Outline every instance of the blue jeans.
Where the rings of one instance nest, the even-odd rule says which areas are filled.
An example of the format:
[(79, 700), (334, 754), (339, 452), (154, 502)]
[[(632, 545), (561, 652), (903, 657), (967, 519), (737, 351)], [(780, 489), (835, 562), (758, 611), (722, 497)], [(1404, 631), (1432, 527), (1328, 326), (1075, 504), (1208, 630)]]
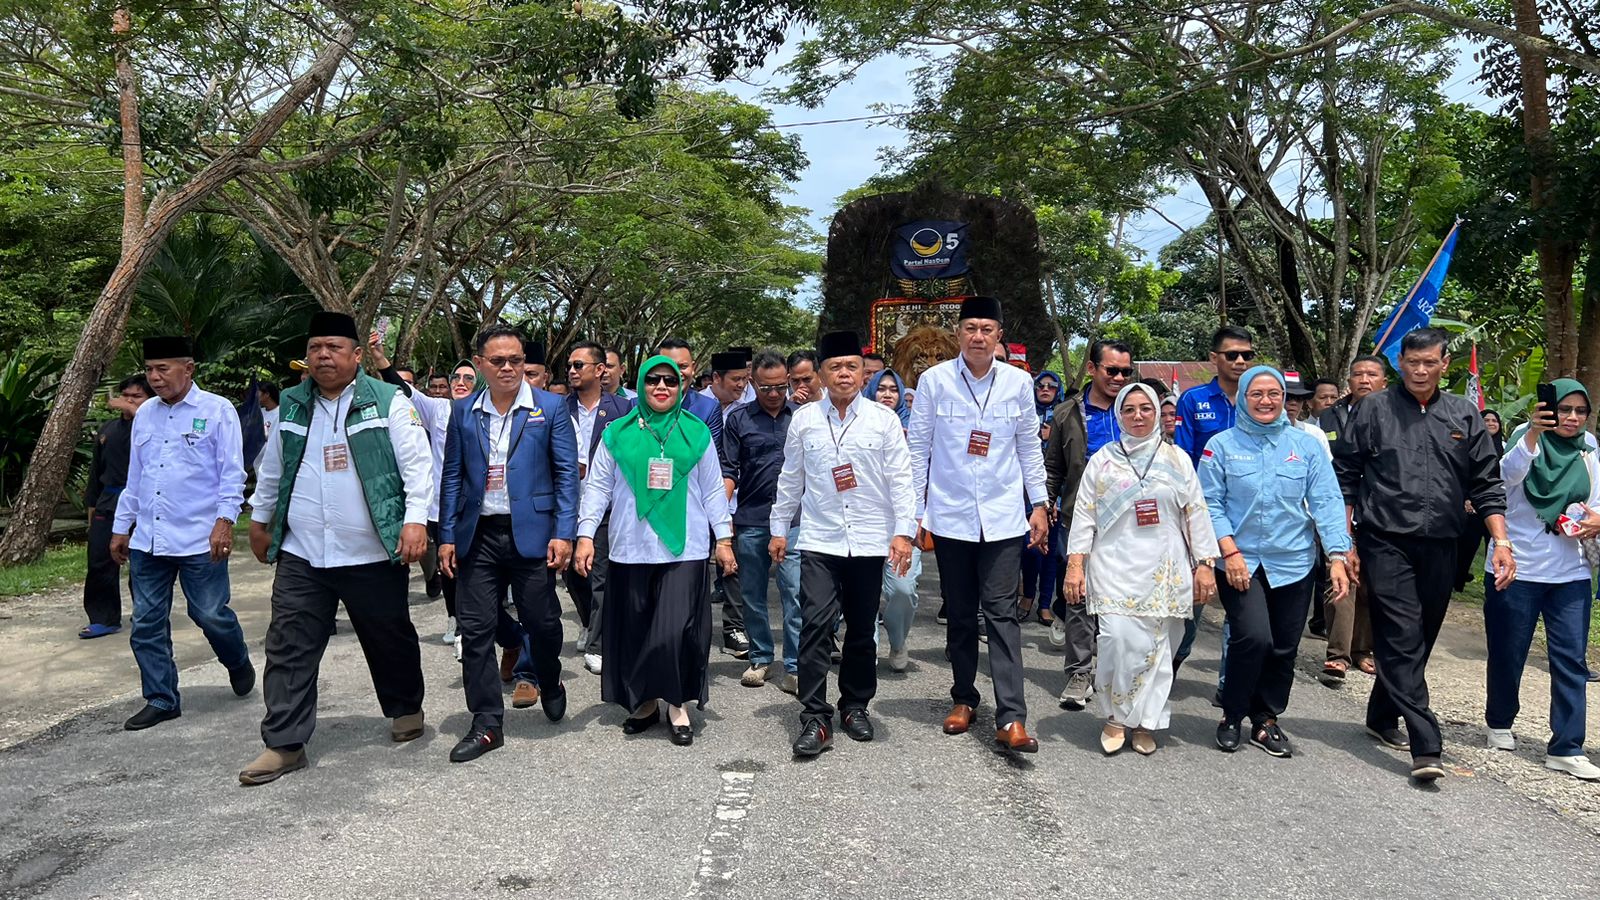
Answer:
[(133, 611), (130, 644), (140, 671), (144, 699), (152, 706), (165, 710), (180, 709), (177, 669), (172, 645), (170, 622), (174, 583), (180, 580), (186, 598), (188, 615), (202, 630), (218, 659), (230, 672), (250, 664), (242, 628), (229, 605), (231, 595), (226, 561), (213, 563), (207, 553), (181, 557), (157, 556), (138, 550), (130, 551), (130, 581), (133, 598)]
[[(735, 537), (735, 551), (739, 569), (745, 631), (750, 644), (749, 660), (752, 666), (771, 665), (775, 658), (775, 646), (769, 618), (767, 587), (769, 575), (773, 566), (768, 550), (770, 530), (753, 526), (737, 526)], [(777, 566), (777, 580), (783, 624), (783, 664), (786, 674), (797, 674), (801, 624), (800, 589), (800, 556), (795, 547), (799, 528), (791, 528), (788, 533), (789, 549), (784, 561)]]
[(906, 575), (902, 577), (894, 574), (890, 564), (886, 563), (884, 568), (882, 592), (883, 598), (882, 618), (884, 630), (887, 634), (891, 650), (897, 650), (903, 648), (913, 622), (918, 603), (917, 581), (922, 571), (922, 551), (913, 546), (910, 566)]
[(1040, 606), (1053, 600), (1058, 579), (1058, 559), (1054, 549), (1059, 540), (1061, 528), (1058, 523), (1050, 527), (1045, 550), (1036, 550), (1025, 547), (1022, 556), (1022, 570), (1023, 578), (1022, 597), (1031, 601), (1037, 599)]
[(520, 647), (519, 654), (513, 672), (513, 681), (523, 681), (537, 686), (539, 683), (533, 662), (531, 637), (516, 618), (502, 606), (497, 621), (495, 637), (496, 644), (502, 648)]
[(1489, 728), (1510, 729), (1519, 710), (1520, 681), (1538, 619), (1543, 616), (1551, 681), (1551, 737), (1546, 752), (1552, 756), (1582, 756), (1586, 722), (1585, 694), (1588, 670), (1585, 655), (1588, 639), (1593, 589), (1588, 580), (1551, 584), (1514, 580), (1503, 591), (1495, 589), (1493, 575), (1485, 574), (1484, 615), (1488, 648), (1486, 722)]

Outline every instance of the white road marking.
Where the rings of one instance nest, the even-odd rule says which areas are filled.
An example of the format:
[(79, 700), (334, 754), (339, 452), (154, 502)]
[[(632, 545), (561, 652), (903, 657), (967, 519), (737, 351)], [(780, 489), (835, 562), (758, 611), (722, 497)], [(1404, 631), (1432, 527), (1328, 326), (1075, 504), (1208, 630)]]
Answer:
[(729, 896), (732, 891), (732, 880), (737, 870), (745, 823), (753, 797), (754, 772), (724, 771), (721, 775), (721, 786), (708, 831), (699, 851), (699, 864), (694, 878), (685, 897), (690, 899)]

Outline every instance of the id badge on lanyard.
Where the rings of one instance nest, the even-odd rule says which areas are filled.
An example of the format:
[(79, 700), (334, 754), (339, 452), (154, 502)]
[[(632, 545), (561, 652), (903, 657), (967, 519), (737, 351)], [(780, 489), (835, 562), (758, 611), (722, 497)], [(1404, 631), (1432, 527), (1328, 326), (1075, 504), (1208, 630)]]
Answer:
[(327, 444), (323, 446), (324, 472), (330, 472), (346, 471), (349, 467), (349, 457), (348, 446), (342, 442), (335, 444)]
[(648, 490), (671, 490), (674, 480), (674, 467), (672, 458), (658, 457), (650, 460), (648, 465), (647, 486)]
[(840, 493), (855, 489), (858, 485), (853, 470), (853, 464), (845, 463), (832, 468), (832, 474), (836, 490)]
[(1157, 500), (1153, 499), (1142, 499), (1136, 501), (1134, 505), (1137, 526), (1142, 527), (1156, 526), (1160, 524), (1160, 517)]
[(986, 431), (974, 430), (970, 432), (967, 450), (968, 455), (980, 457), (987, 457), (992, 439), (992, 434)]
[(503, 492), (506, 488), (506, 465), (496, 465), (492, 464), (488, 466), (486, 482), (486, 490), (490, 492)]

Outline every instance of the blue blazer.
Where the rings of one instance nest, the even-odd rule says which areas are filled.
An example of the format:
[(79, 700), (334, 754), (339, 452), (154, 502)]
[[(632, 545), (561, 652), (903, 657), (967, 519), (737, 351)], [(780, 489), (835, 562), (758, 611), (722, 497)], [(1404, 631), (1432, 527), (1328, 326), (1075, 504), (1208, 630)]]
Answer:
[[(603, 430), (611, 423), (625, 416), (634, 407), (634, 402), (626, 397), (602, 391), (590, 438), (588, 457), (581, 461), (585, 466), (591, 465), (595, 451), (600, 443)], [(566, 399), (566, 412), (575, 423), (578, 417), (579, 404), (577, 394), (567, 394)]]
[(712, 446), (716, 448), (719, 463), (725, 465), (726, 461), (722, 446), (723, 418), (720, 405), (717, 401), (701, 394), (697, 391), (690, 391), (685, 397), (682, 406), (683, 410), (693, 414), (709, 427)]
[[(518, 415), (512, 422), (506, 475), (515, 547), (524, 558), (545, 558), (550, 539), (575, 540), (579, 498), (577, 446), (573, 426), (561, 396), (531, 388), (536, 410)], [(486, 488), (489, 451), (489, 413), (474, 408), (483, 390), (453, 403), (447, 434), (441, 483), (439, 543), (456, 545), (458, 556), (465, 557), (471, 552)]]

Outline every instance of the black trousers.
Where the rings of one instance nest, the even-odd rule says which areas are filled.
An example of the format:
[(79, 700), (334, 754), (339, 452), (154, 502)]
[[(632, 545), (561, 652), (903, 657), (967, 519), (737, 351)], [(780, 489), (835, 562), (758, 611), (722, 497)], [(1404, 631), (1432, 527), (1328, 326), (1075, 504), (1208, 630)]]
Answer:
[(740, 577), (737, 571), (731, 574), (722, 574), (713, 557), (708, 564), (708, 582), (711, 586), (712, 599), (713, 603), (720, 603), (722, 610), (722, 632), (724, 636), (743, 630), (743, 597)]
[[(457, 580), (439, 570), (438, 575), (445, 600), (447, 616), (454, 618), (457, 614)], [(430, 546), (436, 548), (438, 544), (438, 538), (439, 522), (429, 522), (427, 526)]]
[(320, 569), (289, 553), (280, 553), (274, 578), (271, 603), (272, 615), (264, 643), (266, 660), (262, 683), (267, 711), (260, 730), (266, 747), (281, 748), (305, 744), (314, 732), (319, 668), (339, 603), (342, 599), (363, 651), (381, 709), (389, 719), (421, 711), (424, 689), (417, 634), (409, 616), (406, 567), (385, 562)]
[(1256, 569), (1245, 592), (1234, 589), (1219, 569), (1217, 578), (1219, 593), (1227, 618), (1229, 635), (1222, 693), (1224, 716), (1230, 721), (1241, 721), (1247, 714), (1257, 725), (1283, 714), (1291, 692), (1296, 655), (1316, 584), (1314, 571), (1292, 583), (1274, 587), (1268, 585), (1264, 569)]
[[(1327, 561), (1323, 556), (1320, 540), (1316, 548), (1317, 558), (1313, 564), (1312, 575), (1313, 584), (1309, 614), (1309, 623), (1312, 630), (1325, 635), (1328, 630), (1328, 625), (1324, 600), (1328, 594), (1331, 582), (1329, 577)], [(1224, 579), (1219, 577), (1218, 582), (1220, 586)]]
[(509, 587), (518, 618), (529, 635), (535, 672), (541, 689), (553, 691), (560, 682), (562, 629), (553, 573), (546, 566), (546, 557), (530, 558), (521, 555), (514, 544), (510, 516), (482, 516), (471, 548), (458, 564), (460, 590), (457, 601), (457, 627), (462, 639), (462, 678), (468, 709), (473, 715), (473, 728), (503, 728), (504, 706), (495, 641), (502, 596)]
[(1356, 539), (1363, 579), (1368, 586), (1377, 677), (1365, 712), (1367, 725), (1375, 729), (1394, 728), (1399, 718), (1405, 721), (1413, 757), (1438, 757), (1443, 745), (1437, 720), (1430, 708), (1425, 669), (1446, 614), (1456, 568), (1457, 539), (1453, 538), (1426, 538), (1382, 533), (1357, 529)]
[(975, 684), (978, 661), (978, 617), (981, 612), (986, 626), (991, 677), (994, 687), (997, 728), (1026, 719), (1020, 626), (1017, 617), (1017, 590), (1024, 536), (1001, 540), (972, 542), (935, 535), (935, 550), (941, 581), (941, 594), (948, 615), (947, 646), (951, 659), (953, 680), (951, 696), (955, 703), (976, 707), (981, 699)]
[(92, 510), (87, 537), (87, 566), (83, 597), (83, 604), (88, 620), (92, 624), (120, 627), (122, 611), (120, 588), (121, 568), (111, 559), (110, 548), (114, 516)]
[(595, 554), (592, 569), (588, 576), (580, 576), (570, 565), (563, 574), (563, 579), (569, 593), (572, 597), (582, 626), (588, 631), (588, 641), (579, 652), (601, 654), (603, 610), (609, 567), (609, 527), (607, 522), (601, 521), (594, 537)]
[(865, 709), (876, 693), (877, 648), (875, 639), (886, 557), (844, 557), (810, 551), (800, 552), (800, 601), (802, 617), (798, 662), (798, 696), (803, 705), (802, 720), (819, 719), (830, 722), (835, 708), (827, 702), (827, 681), (836, 624), (842, 612), (846, 627), (839, 677), (839, 710)]

